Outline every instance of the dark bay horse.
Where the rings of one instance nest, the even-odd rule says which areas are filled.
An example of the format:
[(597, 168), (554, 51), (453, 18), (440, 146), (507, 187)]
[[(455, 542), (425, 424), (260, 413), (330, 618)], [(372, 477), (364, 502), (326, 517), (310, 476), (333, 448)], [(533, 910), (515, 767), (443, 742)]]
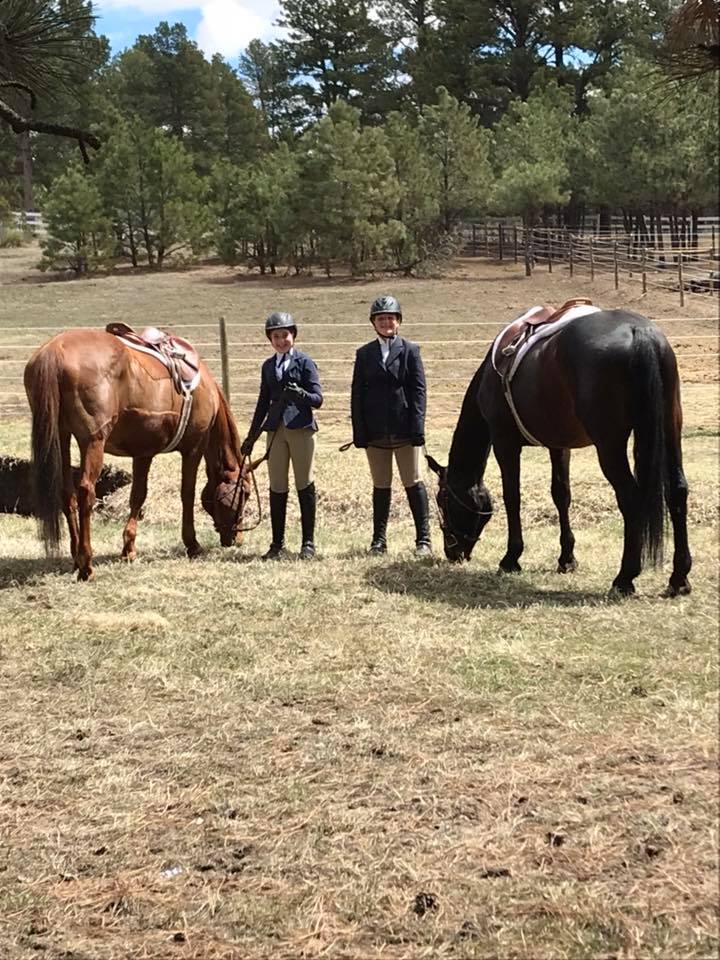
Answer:
[[(134, 560), (137, 523), (147, 492), (148, 472), (153, 459), (174, 438), (182, 407), (182, 398), (174, 389), (168, 370), (155, 358), (128, 348), (109, 332), (78, 328), (57, 335), (34, 352), (24, 371), (25, 386), (32, 412), (32, 446), (37, 515), (46, 549), (57, 551), (60, 538), (59, 512), (66, 514), (70, 537), (70, 548), (80, 580), (93, 579), (90, 520), (95, 498), (95, 484), (102, 468), (104, 452), (134, 459), (129, 518), (124, 529), (122, 558)], [(197, 472), (201, 459), (205, 457), (207, 481), (201, 496), (202, 504), (213, 520), (223, 546), (231, 545), (237, 538), (237, 518), (251, 490), (249, 476), (250, 466), (240, 457), (237, 427), (223, 395), (205, 365), (200, 363), (201, 377), (195, 392), (187, 427), (178, 446), (182, 459), (182, 540), (191, 559), (201, 553), (194, 527), (194, 503)], [(81, 453), (80, 475), (76, 486), (73, 480), (70, 453), (71, 436), (75, 437)]]
[[(580, 316), (532, 348), (521, 362), (512, 381), (512, 397), (524, 428), (549, 450), (552, 467), (551, 491), (560, 519), (559, 573), (575, 569), (574, 538), (569, 521), (570, 490), (569, 473), (570, 449), (595, 445), (602, 472), (614, 489), (624, 523), (624, 547), (620, 569), (612, 584), (612, 593), (631, 595), (644, 558), (654, 563), (662, 558), (666, 508), (672, 523), (674, 539), (673, 567), (666, 595), (673, 596), (691, 592), (687, 576), (692, 565), (687, 536), (687, 485), (682, 466), (680, 385), (675, 355), (662, 331), (644, 317), (618, 309)], [(492, 512), (492, 501), (483, 480), (491, 446), (500, 468), (508, 529), (507, 551), (499, 563), (501, 571), (518, 571), (523, 542), (520, 516), (520, 456), (527, 439), (521, 434), (491, 360), (492, 347), (467, 389), (454, 435), (446, 469), (428, 457), (429, 466), (439, 475), (438, 505), (441, 513), (446, 557), (453, 562), (468, 558)], [(633, 433), (634, 473), (628, 461), (628, 439)]]

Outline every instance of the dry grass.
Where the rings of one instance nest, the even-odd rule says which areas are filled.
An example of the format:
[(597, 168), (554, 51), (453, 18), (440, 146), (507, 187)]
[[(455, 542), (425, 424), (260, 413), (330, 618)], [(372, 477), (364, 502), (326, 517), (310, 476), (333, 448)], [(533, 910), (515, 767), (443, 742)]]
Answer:
[[(0, 957), (72, 959), (300, 957), (707, 958), (717, 955), (717, 384), (686, 389), (686, 467), (691, 487), (692, 596), (674, 601), (660, 599), (668, 570), (644, 572), (634, 601), (613, 603), (605, 597), (620, 558), (621, 528), (615, 504), (589, 450), (574, 455), (572, 472), (579, 572), (565, 578), (553, 573), (558, 549), (547, 457), (535, 449), (524, 454), (525, 572), (509, 578), (495, 573), (505, 540), (501, 514), (489, 525), (471, 565), (411, 561), (409, 512), (399, 493), (393, 506), (391, 553), (374, 562), (363, 555), (370, 524), (369, 483), (360, 454), (336, 452), (348, 430), (331, 409), (323, 420), (318, 459), (322, 562), (264, 565), (256, 559), (269, 538), (266, 523), (240, 548), (222, 552), (202, 520), (206, 557), (190, 564), (179, 549), (178, 458), (163, 458), (152, 469), (147, 514), (137, 537), (140, 558), (132, 567), (116, 562), (127, 490), (119, 491), (95, 527), (97, 582), (78, 586), (63, 563), (43, 559), (28, 519), (0, 516), (0, 698)], [(162, 277), (155, 288), (147, 277), (3, 288), (0, 324), (26, 323), (96, 322), (98, 302), (118, 320), (119, 290), (132, 318), (191, 319), (195, 295), (209, 314), (225, 296), (250, 320), (277, 304), (355, 318), (380, 284), (216, 284), (217, 268)], [(400, 295), (428, 320), (476, 300), (480, 312), (525, 304), (548, 295), (484, 264), (476, 280), (403, 281)], [(0, 425), (2, 453), (27, 455), (27, 419)], [(431, 444), (442, 456), (455, 414), (449, 406), (432, 414)], [(643, 312), (678, 316), (666, 301), (649, 303)], [(290, 543), (298, 547), (297, 511), (292, 507)], [(558, 301), (569, 285), (554, 274)], [(494, 464), (488, 485), (500, 493)], [(694, 316), (709, 315), (705, 298)]]

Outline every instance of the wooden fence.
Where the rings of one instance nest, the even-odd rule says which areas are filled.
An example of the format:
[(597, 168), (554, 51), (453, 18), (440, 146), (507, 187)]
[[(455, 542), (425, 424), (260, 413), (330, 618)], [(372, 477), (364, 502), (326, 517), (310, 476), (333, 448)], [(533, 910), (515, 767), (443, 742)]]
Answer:
[(686, 293), (717, 294), (720, 289), (720, 252), (718, 248), (718, 237), (714, 223), (697, 246), (651, 246), (634, 233), (619, 235), (613, 232), (573, 232), (566, 228), (526, 228), (516, 223), (491, 223), (467, 224), (462, 230), (463, 250), (466, 255), (523, 263), (528, 277), (534, 269), (543, 268), (551, 272), (562, 265), (573, 275), (575, 271), (589, 273), (592, 280), (598, 274), (613, 274), (616, 289), (621, 279), (633, 279), (642, 284), (643, 293), (651, 286), (677, 292), (683, 306)]

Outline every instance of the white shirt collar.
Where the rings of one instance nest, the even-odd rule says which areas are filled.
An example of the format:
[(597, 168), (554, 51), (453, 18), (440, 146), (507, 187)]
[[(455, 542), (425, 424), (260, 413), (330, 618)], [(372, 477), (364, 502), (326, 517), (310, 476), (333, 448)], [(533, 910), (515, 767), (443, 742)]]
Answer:
[(295, 352), (294, 347), (291, 347), (287, 353), (283, 354), (276, 351), (276, 365), (281, 366), (288, 362)]

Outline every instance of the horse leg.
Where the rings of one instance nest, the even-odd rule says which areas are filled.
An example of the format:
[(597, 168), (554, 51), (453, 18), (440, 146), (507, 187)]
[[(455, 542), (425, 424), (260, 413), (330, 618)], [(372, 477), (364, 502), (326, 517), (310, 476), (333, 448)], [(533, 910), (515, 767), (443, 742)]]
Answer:
[(665, 595), (671, 597), (689, 594), (691, 589), (687, 576), (691, 569), (692, 558), (689, 550), (687, 528), (687, 504), (688, 486), (683, 470), (679, 436), (676, 440), (668, 442), (668, 474), (665, 495), (667, 505), (673, 529), (674, 548), (672, 572)]
[(70, 540), (70, 549), (72, 558), (75, 563), (73, 568), (77, 570), (77, 557), (79, 537), (78, 520), (78, 498), (72, 472), (71, 455), (71, 434), (62, 432), (60, 439), (62, 470), (63, 496), (63, 511), (67, 521)]
[(641, 571), (642, 534), (640, 518), (641, 514), (640, 491), (629, 465), (626, 446), (607, 446), (596, 443), (599, 462), (603, 473), (615, 491), (616, 499), (624, 521), (624, 546), (620, 570), (611, 587), (611, 594), (630, 595), (635, 592), (633, 581)]
[(518, 561), (524, 549), (520, 513), (520, 461), (521, 449), (520, 445), (503, 444), (499, 447), (494, 445), (494, 453), (500, 469), (502, 478), (503, 496), (506, 513), (508, 532), (507, 550), (499, 565), (500, 569), (505, 572), (520, 572), (521, 568)]
[(95, 485), (103, 465), (104, 443), (104, 438), (94, 438), (81, 448), (81, 460), (80, 477), (78, 485), (79, 529), (79, 539), (76, 558), (76, 566), (78, 570), (78, 581), (92, 580), (94, 576), (92, 565), (92, 551), (90, 539), (90, 523), (92, 510), (96, 500)]
[(182, 473), (181, 486), (182, 508), (182, 537), (189, 559), (195, 558), (203, 553), (202, 549), (197, 541), (194, 522), (194, 507), (197, 472), (202, 455), (202, 450), (194, 450), (182, 455)]
[(152, 462), (152, 457), (134, 457), (133, 462), (133, 476), (130, 497), (130, 513), (123, 532), (123, 548), (121, 558), (132, 562), (136, 557), (135, 544), (138, 520), (147, 495), (147, 483), (150, 466)]
[(551, 491), (553, 500), (558, 512), (560, 527), (560, 542), (561, 552), (558, 561), (557, 573), (571, 572), (577, 569), (577, 562), (574, 555), (575, 538), (569, 522), (569, 509), (571, 501), (571, 494), (569, 473), (570, 457), (570, 449), (550, 449), (550, 455), (552, 468), (551, 479)]

